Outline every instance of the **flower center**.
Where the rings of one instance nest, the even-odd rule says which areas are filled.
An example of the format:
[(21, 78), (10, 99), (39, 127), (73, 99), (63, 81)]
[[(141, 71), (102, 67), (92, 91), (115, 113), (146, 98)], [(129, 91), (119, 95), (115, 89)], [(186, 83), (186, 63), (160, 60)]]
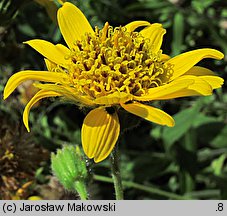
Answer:
[(117, 91), (139, 96), (146, 93), (148, 89), (165, 84), (164, 77), (166, 78), (170, 71), (161, 59), (161, 50), (157, 53), (152, 53), (152, 47), (148, 39), (144, 37), (138, 32), (127, 32), (125, 27), (112, 28), (107, 22), (101, 31), (96, 27), (94, 35), (90, 34), (86, 34), (81, 41), (76, 41), (74, 46), (71, 50), (70, 57), (72, 64), (66, 69), (70, 77), (70, 82), (82, 95), (86, 95), (93, 99), (113, 93)]

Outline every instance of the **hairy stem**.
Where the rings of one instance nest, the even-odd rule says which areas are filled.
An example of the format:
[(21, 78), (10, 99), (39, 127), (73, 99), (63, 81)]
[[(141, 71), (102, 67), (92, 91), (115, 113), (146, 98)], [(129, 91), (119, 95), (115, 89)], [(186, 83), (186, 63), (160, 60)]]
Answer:
[(79, 195), (82, 201), (83, 200), (87, 200), (88, 198), (88, 196), (85, 183), (80, 181), (76, 181), (74, 184), (74, 188), (75, 190)]
[(122, 182), (121, 177), (120, 169), (119, 158), (118, 151), (118, 147), (116, 144), (116, 146), (111, 154), (110, 159), (111, 163), (112, 177), (114, 185), (115, 191), (116, 200), (122, 200), (124, 199), (123, 194)]

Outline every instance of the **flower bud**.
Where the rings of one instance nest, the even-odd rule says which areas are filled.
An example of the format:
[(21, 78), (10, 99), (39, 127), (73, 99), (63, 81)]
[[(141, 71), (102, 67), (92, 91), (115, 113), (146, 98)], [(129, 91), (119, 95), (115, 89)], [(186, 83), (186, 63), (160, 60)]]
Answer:
[(57, 154), (52, 153), (51, 158), (51, 163), (52, 169), (54, 173), (62, 185), (68, 190), (76, 190), (79, 194), (82, 199), (86, 199), (87, 195), (85, 183), (87, 176), (87, 172), (85, 159), (83, 158), (79, 147), (77, 145), (76, 147), (72, 146), (66, 146), (62, 149), (57, 151)]

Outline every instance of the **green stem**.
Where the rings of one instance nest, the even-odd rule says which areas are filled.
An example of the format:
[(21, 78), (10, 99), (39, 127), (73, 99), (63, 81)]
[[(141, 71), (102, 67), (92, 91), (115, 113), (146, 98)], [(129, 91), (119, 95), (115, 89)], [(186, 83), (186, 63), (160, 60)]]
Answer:
[(75, 181), (74, 186), (75, 191), (78, 193), (82, 201), (83, 200), (87, 200), (88, 198), (87, 190), (86, 189), (86, 184), (85, 186), (84, 182), (80, 181)]
[(117, 151), (118, 146), (116, 145), (110, 157), (111, 163), (112, 177), (113, 181), (112, 181), (114, 184), (116, 200), (122, 200), (124, 199), (123, 194), (122, 182), (121, 177), (119, 162), (118, 149)]
[(218, 199), (219, 196), (220, 198), (220, 191), (215, 189), (211, 190), (213, 189), (209, 190), (197, 191), (193, 191), (186, 194), (186, 196), (188, 196), (192, 197), (197, 200), (200, 199)]
[[(173, 199), (178, 200), (187, 200), (192, 199), (191, 197), (187, 196), (182, 196), (169, 192), (164, 191), (156, 188), (146, 186), (129, 181), (122, 181), (122, 184), (126, 187), (134, 188), (140, 190), (150, 193), (159, 195)], [(113, 179), (111, 179), (111, 178), (99, 175), (94, 175), (94, 178), (95, 180), (104, 182), (113, 183)]]

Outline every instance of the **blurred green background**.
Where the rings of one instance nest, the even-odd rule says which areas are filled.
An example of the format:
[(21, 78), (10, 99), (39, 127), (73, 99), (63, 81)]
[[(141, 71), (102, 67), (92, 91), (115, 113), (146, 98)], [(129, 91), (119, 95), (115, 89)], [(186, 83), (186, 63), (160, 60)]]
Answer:
[[(136, 128), (126, 131), (120, 141), (121, 166), (123, 179), (125, 183), (125, 199), (227, 199), (227, 87), (226, 82), (222, 89), (218, 89), (212, 96), (204, 97), (194, 97), (171, 100), (155, 104), (173, 116), (177, 125), (173, 128), (162, 127), (142, 120)], [(27, 199), (32, 196), (37, 196), (43, 199), (76, 199), (77, 195), (64, 190), (53, 175), (50, 169), (50, 152), (54, 152), (63, 145), (81, 145), (80, 136), (80, 130), (85, 114), (72, 104), (66, 104), (61, 101), (48, 99), (41, 102), (32, 110), (30, 117), (31, 133), (27, 133), (22, 123), (22, 113), (25, 104), (36, 90), (28, 81), (16, 91), (7, 101), (0, 100), (0, 199)], [(73, 0), (72, 2), (82, 10), (93, 26), (102, 27), (107, 20), (112, 26), (124, 25), (133, 20), (146, 20), (150, 22), (160, 22), (167, 29), (162, 48), (164, 53), (174, 56), (186, 51), (205, 47), (218, 49), (227, 56), (227, 2), (222, 0), (111, 0)], [(0, 0), (0, 94), (1, 98), (5, 83), (12, 74), (24, 69), (45, 70), (42, 56), (22, 43), (27, 40), (38, 38), (50, 41), (54, 43), (64, 43), (56, 22), (56, 12), (59, 5), (56, 1)], [(91, 199), (114, 199), (114, 190), (112, 184), (94, 179), (94, 175), (110, 177), (109, 159), (94, 165), (92, 161), (87, 161), (88, 168), (90, 175), (88, 182)], [(221, 61), (207, 59), (198, 64), (213, 70), (226, 80), (227, 76), (227, 63), (226, 58)], [(127, 119), (138, 120), (135, 116), (128, 114)], [(125, 120), (121, 117), (122, 125)]]

